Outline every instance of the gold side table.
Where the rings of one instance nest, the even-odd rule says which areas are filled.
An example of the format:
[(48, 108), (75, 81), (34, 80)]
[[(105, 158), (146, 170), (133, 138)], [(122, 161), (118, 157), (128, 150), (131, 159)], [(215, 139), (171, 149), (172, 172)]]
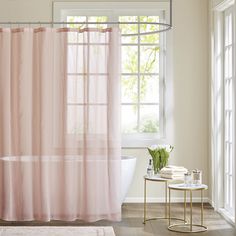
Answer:
[[(177, 184), (170, 184), (169, 186), (168, 184), (169, 194), (169, 224), (168, 229), (171, 231), (185, 233), (194, 233), (207, 231), (207, 227), (204, 225), (203, 218), (203, 212), (204, 208), (203, 203), (203, 191), (209, 188), (208, 187), (208, 186), (203, 184), (199, 185), (195, 185)], [(189, 223), (175, 224), (171, 224), (171, 190), (184, 191), (184, 220), (186, 223), (186, 193), (190, 191), (190, 221)], [(192, 195), (193, 191), (201, 191), (201, 224), (193, 224), (192, 207)], [(193, 226), (197, 228), (199, 229), (193, 229)], [(180, 229), (183, 228), (185, 229)]]
[[(169, 181), (177, 181), (175, 180), (163, 178), (159, 176), (154, 175), (156, 176), (148, 177), (146, 174), (144, 177), (144, 219), (143, 224), (144, 224), (148, 221), (152, 220), (165, 219), (169, 219), (168, 212), (168, 200), (167, 202), (168, 196), (167, 198), (168, 190), (168, 185)], [(146, 204), (147, 186), (147, 181), (149, 181), (163, 183), (165, 184), (165, 215), (162, 217), (148, 218), (147, 220), (146, 213)], [(183, 219), (176, 218), (172, 218), (173, 220), (177, 220), (184, 221)]]

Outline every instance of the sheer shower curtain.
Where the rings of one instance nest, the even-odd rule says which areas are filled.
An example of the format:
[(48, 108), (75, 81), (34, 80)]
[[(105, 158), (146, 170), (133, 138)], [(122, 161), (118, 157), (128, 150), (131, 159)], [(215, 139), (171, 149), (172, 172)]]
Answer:
[(19, 28), (15, 29), (3, 28), (0, 32), (0, 218), (7, 220), (71, 220), (80, 219), (88, 221), (95, 221), (100, 219), (119, 220), (120, 215), (120, 128), (120, 37), (118, 28), (74, 30), (76, 29), (30, 28)]

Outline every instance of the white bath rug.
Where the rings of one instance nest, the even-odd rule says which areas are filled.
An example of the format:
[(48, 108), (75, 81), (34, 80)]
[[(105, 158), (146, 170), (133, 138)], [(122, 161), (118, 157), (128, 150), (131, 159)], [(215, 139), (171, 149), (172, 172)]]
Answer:
[(1, 226), (0, 229), (0, 236), (115, 236), (115, 234), (112, 227), (77, 227), (79, 226), (73, 227), (75, 226), (61, 227), (49, 226), (45, 227), (45, 226), (40, 227), (36, 226), (29, 226), (31, 227), (23, 226), (25, 227), (19, 226), (12, 227), (6, 226)]

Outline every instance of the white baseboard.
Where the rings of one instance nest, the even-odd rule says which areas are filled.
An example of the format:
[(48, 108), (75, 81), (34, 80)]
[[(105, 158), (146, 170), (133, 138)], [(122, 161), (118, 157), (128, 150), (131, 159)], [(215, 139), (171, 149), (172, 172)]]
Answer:
[[(144, 198), (143, 197), (139, 198), (141, 197), (134, 198), (136, 197), (127, 197), (124, 202), (125, 203), (142, 203), (144, 202)], [(147, 203), (163, 203), (165, 202), (165, 198), (149, 198), (151, 197), (147, 198)], [(184, 202), (184, 198), (180, 197), (174, 197), (172, 198), (171, 196), (171, 202), (176, 203), (182, 203)], [(199, 197), (193, 197), (192, 201), (195, 203), (201, 202), (201, 198)], [(208, 203), (210, 202), (208, 198), (206, 197), (204, 198), (203, 199), (204, 203)], [(187, 202), (189, 202), (189, 198), (187, 198)]]
[(208, 203), (214, 208), (215, 208), (215, 204), (214, 201), (213, 201), (210, 199), (208, 199)]
[(235, 218), (227, 212), (224, 208), (220, 208), (218, 211), (230, 224), (234, 225), (235, 223)]

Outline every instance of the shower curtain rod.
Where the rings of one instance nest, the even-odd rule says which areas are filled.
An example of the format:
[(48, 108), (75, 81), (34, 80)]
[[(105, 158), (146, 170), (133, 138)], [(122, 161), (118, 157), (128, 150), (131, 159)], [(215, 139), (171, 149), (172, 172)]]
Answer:
[(171, 29), (172, 27), (172, 18), (170, 14), (170, 24), (165, 23), (153, 22), (108, 22), (110, 21), (106, 22), (53, 22), (55, 21), (47, 22), (39, 22), (41, 21), (35, 22), (25, 22), (21, 21), (17, 22), (0, 22), (0, 25), (19, 25), (17, 26), (24, 25), (51, 25), (52, 27), (55, 25), (60, 25), (65, 26), (63, 25), (78, 24), (85, 24), (89, 25), (94, 24), (100, 25), (104, 24), (109, 25), (131, 24), (142, 25), (142, 24), (155, 25), (166, 27), (164, 29), (152, 31), (150, 32), (143, 32), (131, 34), (122, 34), (122, 36), (130, 36), (147, 35), (159, 33), (167, 31)]
[(88, 24), (86, 25), (95, 24), (99, 25), (104, 24), (112, 25), (129, 24), (135, 24), (139, 25), (143, 24), (154, 25), (162, 26), (165, 28), (163, 29), (156, 30), (149, 32), (142, 32), (131, 34), (122, 34), (122, 36), (131, 36), (146, 35), (155, 34), (168, 31), (171, 29), (172, 29), (172, 7), (173, 3), (171, 2), (174, 0), (169, 0), (169, 23), (153, 22), (118, 22), (120, 21), (114, 22), (69, 22), (59, 22), (55, 21), (47, 22), (39, 22), (41, 21), (35, 22), (0, 22), (0, 25), (19, 25), (17, 26), (24, 25), (51, 25), (52, 27), (55, 25), (62, 25), (62, 26), (70, 24)]

